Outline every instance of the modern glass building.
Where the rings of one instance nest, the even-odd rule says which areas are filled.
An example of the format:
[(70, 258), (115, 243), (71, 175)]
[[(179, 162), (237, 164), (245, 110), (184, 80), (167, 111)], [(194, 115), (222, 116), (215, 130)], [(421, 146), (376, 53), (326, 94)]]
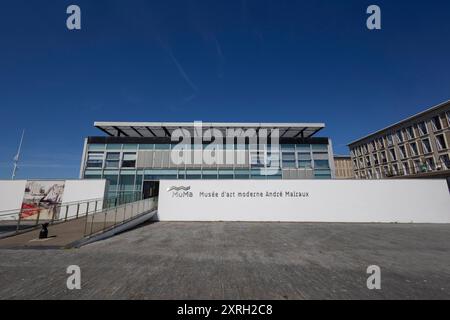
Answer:
[[(207, 135), (212, 132), (215, 139), (199, 139), (199, 130), (198, 123), (153, 123), (97, 122), (93, 124), (106, 135), (100, 136), (89, 136), (85, 141), (80, 173), (80, 179), (107, 179), (109, 183), (109, 196), (126, 193), (138, 193), (146, 196), (154, 190), (159, 180), (166, 179), (331, 179), (335, 177), (332, 145), (330, 139), (323, 137), (315, 137), (316, 133), (325, 127), (325, 124), (297, 123), (202, 123), (200, 136)], [(174, 160), (172, 156), (174, 152), (194, 159), (213, 146), (212, 142), (219, 143), (213, 153), (221, 153), (226, 161), (209, 162), (187, 161), (180, 163)], [(230, 138), (230, 132), (241, 132), (241, 137)], [(256, 133), (258, 143), (251, 139), (251, 132)], [(174, 141), (177, 132), (184, 135)], [(179, 151), (180, 146), (187, 146), (184, 150)]]

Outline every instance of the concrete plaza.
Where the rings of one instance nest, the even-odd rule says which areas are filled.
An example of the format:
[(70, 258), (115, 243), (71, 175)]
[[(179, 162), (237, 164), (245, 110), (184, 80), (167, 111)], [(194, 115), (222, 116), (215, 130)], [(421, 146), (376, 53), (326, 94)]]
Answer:
[[(210, 223), (158, 222), (149, 224), (106, 240), (77, 249), (64, 250), (46, 249), (0, 249), (0, 299), (420, 299), (450, 299), (450, 225), (392, 224), (287, 223), (261, 223), (215, 222)], [(82, 290), (69, 291), (66, 286), (66, 268), (70, 265), (78, 265), (81, 269)], [(378, 265), (381, 269), (381, 290), (368, 290), (366, 268), (370, 265)]]

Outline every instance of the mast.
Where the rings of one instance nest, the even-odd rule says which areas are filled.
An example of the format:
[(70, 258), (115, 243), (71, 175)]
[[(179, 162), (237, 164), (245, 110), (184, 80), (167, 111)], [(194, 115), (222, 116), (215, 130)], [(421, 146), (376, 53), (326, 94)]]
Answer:
[(24, 136), (25, 130), (23, 130), (19, 146), (18, 151), (15, 157), (14, 156), (13, 164), (14, 162), (12, 177), (11, 179), (14, 180), (15, 178), (18, 167), (18, 162), (19, 164), (21, 150)]

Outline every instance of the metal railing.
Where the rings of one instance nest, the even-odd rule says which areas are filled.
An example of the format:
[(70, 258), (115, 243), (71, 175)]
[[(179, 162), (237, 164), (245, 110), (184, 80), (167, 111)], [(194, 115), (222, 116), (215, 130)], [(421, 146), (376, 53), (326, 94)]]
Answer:
[(135, 202), (143, 199), (143, 195), (141, 191), (123, 191), (116, 195), (111, 197), (108, 197), (105, 202), (104, 208), (109, 208), (132, 202)]
[(86, 217), (97, 212), (103, 212), (104, 209), (113, 208), (132, 202), (142, 200), (142, 194), (137, 192), (128, 192), (104, 199), (102, 198), (91, 199), (75, 202), (71, 202), (55, 205), (46, 205), (42, 207), (34, 208), (26, 208), (3, 211), (0, 212), (0, 226), (4, 231), (17, 233), (23, 230), (35, 228), (44, 223), (55, 224), (82, 217)]
[(19, 231), (38, 227), (40, 224), (45, 223), (53, 224), (63, 222), (102, 210), (104, 199), (102, 198), (96, 198), (98, 199), (93, 199), (75, 202), (65, 203), (57, 205), (48, 205), (44, 207), (34, 208), (25, 208), (0, 212), (0, 221), (1, 225), (4, 229), (18, 233)]
[(86, 220), (84, 230), (84, 237), (91, 236), (94, 234), (106, 231), (126, 222), (127, 222), (140, 215), (154, 210), (157, 208), (158, 198), (156, 197), (149, 198), (140, 200), (105, 209), (100, 212), (97, 212), (86, 216)]

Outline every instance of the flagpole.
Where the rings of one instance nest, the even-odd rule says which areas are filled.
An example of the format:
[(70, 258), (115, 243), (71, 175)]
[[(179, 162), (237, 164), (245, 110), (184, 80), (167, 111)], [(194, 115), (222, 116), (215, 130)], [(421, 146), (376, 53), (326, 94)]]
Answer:
[(23, 141), (25, 130), (23, 130), (19, 146), (18, 151), (15, 157), (14, 158), (14, 163), (12, 176), (11, 180), (14, 180), (15, 178), (18, 167), (18, 165), (20, 157), (21, 150)]

